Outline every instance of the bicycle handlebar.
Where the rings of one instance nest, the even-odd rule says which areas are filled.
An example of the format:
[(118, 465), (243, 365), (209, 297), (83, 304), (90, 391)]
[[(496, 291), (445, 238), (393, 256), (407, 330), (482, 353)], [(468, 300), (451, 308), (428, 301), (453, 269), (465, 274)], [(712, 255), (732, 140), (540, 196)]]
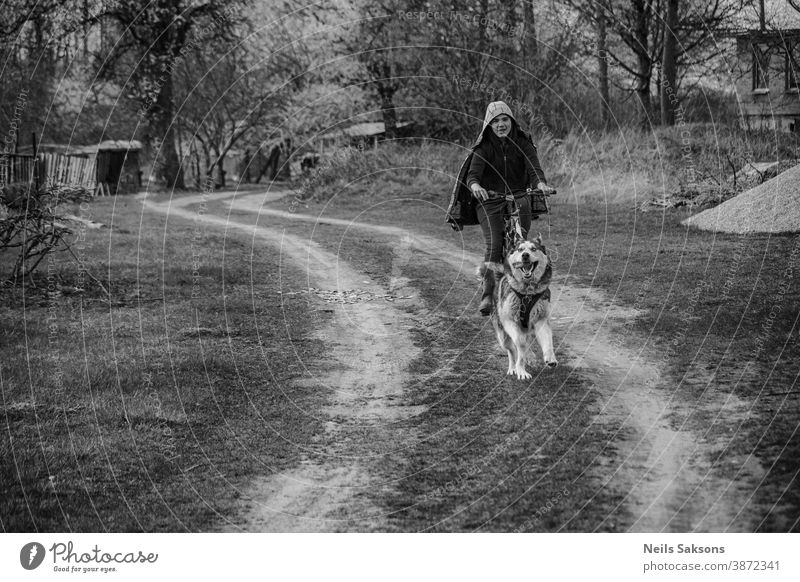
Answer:
[(554, 189), (550, 193), (546, 193), (543, 191), (539, 189), (532, 189), (528, 190), (525, 190), (531, 192), (529, 193), (534, 193), (541, 194), (545, 196), (549, 196), (556, 195), (558, 190)]
[[(546, 196), (552, 196), (557, 194), (557, 190), (553, 189), (553, 191), (549, 193), (545, 193), (545, 192), (539, 189), (526, 189), (524, 192), (532, 194), (540, 194)], [(507, 195), (498, 191), (491, 190), (487, 190), (487, 194), (488, 194), (490, 198), (500, 197), (504, 197)], [(513, 191), (512, 194), (515, 194), (519, 192), (523, 192), (523, 190)]]

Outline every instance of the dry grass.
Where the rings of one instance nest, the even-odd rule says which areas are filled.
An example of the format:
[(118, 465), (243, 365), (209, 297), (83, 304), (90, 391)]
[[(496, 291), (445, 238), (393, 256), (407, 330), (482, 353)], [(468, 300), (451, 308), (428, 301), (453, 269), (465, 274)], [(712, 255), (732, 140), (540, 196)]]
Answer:
[(800, 140), (794, 134), (746, 131), (736, 128), (706, 124), (689, 124), (681, 127), (659, 128), (650, 134), (629, 128), (603, 133), (571, 133), (562, 140), (545, 139), (539, 143), (545, 169), (551, 168), (554, 183), (569, 184), (576, 201), (635, 202), (671, 195), (690, 188), (732, 186), (730, 178), (750, 161), (758, 162), (795, 159), (800, 157)]
[[(629, 128), (601, 133), (573, 131), (560, 140), (542, 131), (533, 131), (543, 167), (550, 181), (572, 202), (598, 201), (606, 203), (639, 202), (672, 194), (703, 183), (713, 187), (723, 184), (749, 161), (791, 160), (800, 157), (800, 138), (792, 134), (746, 131), (737, 128), (707, 124), (691, 124), (680, 127), (659, 128), (652, 134)], [(384, 143), (376, 150), (354, 151), (332, 157), (296, 186), (305, 199), (328, 200), (335, 197), (363, 196), (365, 191), (371, 192), (371, 197), (412, 196), (428, 200), (440, 200), (442, 192), (450, 192), (461, 162), (467, 153), (465, 146), (446, 142), (424, 141)]]

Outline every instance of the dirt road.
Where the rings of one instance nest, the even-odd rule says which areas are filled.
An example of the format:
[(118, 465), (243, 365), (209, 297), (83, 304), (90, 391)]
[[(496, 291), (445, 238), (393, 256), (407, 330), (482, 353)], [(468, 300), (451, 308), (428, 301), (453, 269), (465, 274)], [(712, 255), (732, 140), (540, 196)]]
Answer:
[[(359, 492), (393, 488), (392, 482), (383, 482), (372, 466), (381, 453), (402, 454), (404, 446), (424, 437), (405, 428), (401, 421), (425, 409), (403, 405), (405, 392), (419, 379), (409, 373), (407, 364), (426, 346), (416, 345), (408, 331), (422, 324), (423, 308), (416, 313), (417, 290), (409, 286), (400, 269), (410, 250), (435, 256), (459, 272), (473, 268), (481, 259), (441, 240), (399, 228), (303, 215), (264, 207), (286, 193), (235, 195), (231, 192), (185, 198), (162, 204), (145, 201), (146, 208), (178, 218), (198, 221), (236, 236), (251, 236), (254, 245), (266, 245), (280, 251), (283, 265), (308, 273), (308, 293), (334, 313), (317, 335), (331, 346), (328, 359), (309, 363), (305, 381), (329, 393), (329, 405), (317, 413), (326, 419), (326, 433), (313, 451), (307, 452), (294, 472), (264, 476), (241, 493), (247, 504), (239, 518), (221, 525), (221, 529), (256, 531), (382, 531), (385, 517), (381, 509)], [(647, 345), (623, 326), (637, 315), (634, 310), (615, 305), (594, 290), (564, 284), (556, 277), (553, 296), (556, 351), (563, 364), (577, 368), (600, 396), (594, 423), (624, 426), (615, 439), (615, 450), (593, 464), (596, 479), (620, 494), (622, 506), (605, 519), (616, 519), (621, 512), (634, 518), (619, 529), (633, 531), (751, 531), (753, 526), (748, 507), (765, 469), (752, 457), (735, 482), (720, 478), (711, 466), (718, 445), (682, 423), (682, 405), (671, 397), (675, 381), (665, 375), (656, 356), (634, 346)], [(389, 286), (383, 286), (338, 256), (306, 238), (290, 235), (278, 227), (261, 225), (263, 219), (337, 225), (385, 236), (388, 240), (386, 264), (394, 269)], [(253, 225), (224, 216), (185, 208), (198, 203), (229, 198), (231, 211), (258, 214), (259, 224)], [(742, 415), (747, 407), (733, 396), (708, 395), (702, 405), (721, 414)]]

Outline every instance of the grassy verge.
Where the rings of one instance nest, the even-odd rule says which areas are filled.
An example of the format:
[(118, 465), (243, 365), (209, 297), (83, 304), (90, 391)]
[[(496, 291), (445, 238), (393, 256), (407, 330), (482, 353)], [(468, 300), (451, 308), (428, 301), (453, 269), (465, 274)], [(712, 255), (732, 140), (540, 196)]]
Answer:
[(92, 217), (113, 228), (81, 231), (73, 247), (110, 293), (109, 298), (63, 254), (41, 268), (37, 288), (3, 291), (0, 379), (2, 437), (0, 441), (0, 524), (4, 531), (201, 531), (235, 509), (240, 488), (255, 474), (263, 475), (295, 465), (298, 453), (321, 428), (308, 410), (317, 409), (319, 396), (301, 387), (286, 395), (285, 390), (291, 379), (302, 375), (302, 361), (320, 352), (322, 345), (302, 338), (320, 316), (305, 299), (279, 299), (280, 286), (302, 282), (301, 274), (280, 270), (271, 252), (252, 255), (248, 242), (149, 213), (141, 220), (141, 202), (122, 198), (96, 200), (91, 206)]

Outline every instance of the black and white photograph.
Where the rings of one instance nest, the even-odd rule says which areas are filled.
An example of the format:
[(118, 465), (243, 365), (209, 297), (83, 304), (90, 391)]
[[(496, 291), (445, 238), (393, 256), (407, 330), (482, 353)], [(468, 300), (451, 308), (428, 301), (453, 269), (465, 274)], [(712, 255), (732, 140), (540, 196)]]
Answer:
[[(790, 534), (800, 528), (800, 0), (158, 0), (0, 0), (0, 529), (7, 534), (221, 534), (231, 545), (251, 534), (513, 534), (612, 534), (621, 542), (638, 534), (687, 534), (636, 544), (635, 571), (668, 574), (683, 551), (728, 564), (753, 559), (692, 534)], [(13, 580), (38, 564), (114, 566), (115, 555), (30, 536), (0, 566)], [(778, 556), (748, 568), (779, 579)]]

